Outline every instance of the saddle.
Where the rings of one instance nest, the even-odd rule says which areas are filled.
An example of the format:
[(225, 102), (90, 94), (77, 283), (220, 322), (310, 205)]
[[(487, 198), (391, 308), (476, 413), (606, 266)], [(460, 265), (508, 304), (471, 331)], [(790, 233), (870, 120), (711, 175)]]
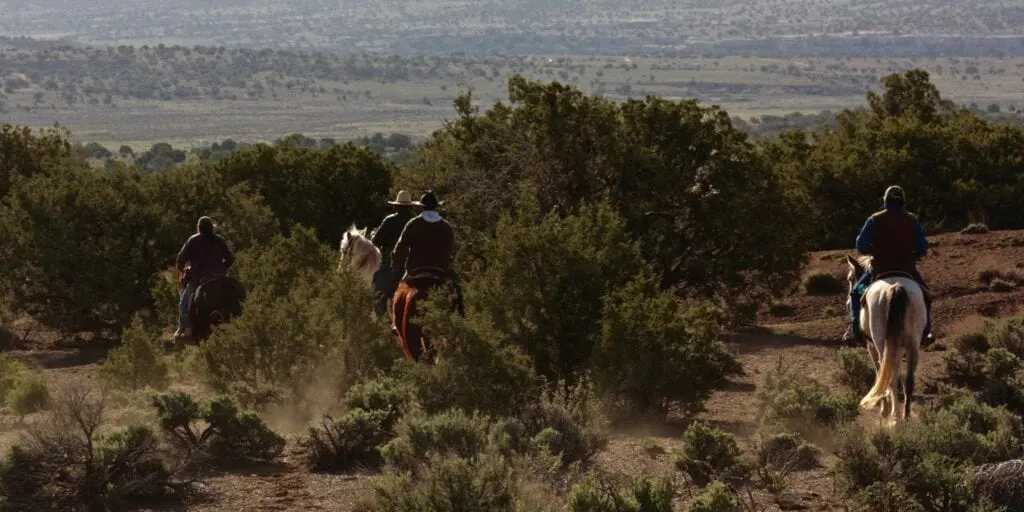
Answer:
[(426, 292), (430, 289), (440, 285), (449, 284), (455, 293), (455, 310), (461, 316), (465, 317), (461, 286), (457, 282), (450, 278), (445, 270), (434, 267), (421, 267), (407, 274), (401, 281), (409, 287), (419, 291)]
[(401, 280), (411, 287), (422, 290), (451, 281), (450, 280), (443, 269), (432, 267), (424, 267), (413, 270)]

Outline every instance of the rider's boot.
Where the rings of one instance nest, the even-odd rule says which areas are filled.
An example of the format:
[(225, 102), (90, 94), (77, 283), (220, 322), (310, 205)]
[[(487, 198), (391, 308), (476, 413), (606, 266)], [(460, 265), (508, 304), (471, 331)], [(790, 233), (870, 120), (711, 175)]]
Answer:
[(935, 341), (932, 328), (931, 305), (931, 301), (926, 299), (926, 324), (921, 344), (922, 347), (927, 347)]
[(858, 345), (863, 343), (863, 337), (860, 330), (851, 325), (846, 331), (843, 336), (843, 341), (851, 345)]

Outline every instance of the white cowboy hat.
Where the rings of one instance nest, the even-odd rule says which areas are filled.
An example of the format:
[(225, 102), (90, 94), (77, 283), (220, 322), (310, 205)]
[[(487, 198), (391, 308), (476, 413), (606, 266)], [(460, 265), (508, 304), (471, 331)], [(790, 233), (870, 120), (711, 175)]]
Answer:
[(388, 204), (392, 205), (396, 205), (413, 206), (414, 204), (411, 198), (411, 194), (405, 190), (400, 190), (397, 194), (395, 201), (388, 201)]

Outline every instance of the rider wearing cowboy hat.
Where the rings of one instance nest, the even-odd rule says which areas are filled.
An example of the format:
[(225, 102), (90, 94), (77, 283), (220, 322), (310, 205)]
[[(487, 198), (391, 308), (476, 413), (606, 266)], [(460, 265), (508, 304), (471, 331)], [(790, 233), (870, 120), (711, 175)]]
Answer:
[(414, 275), (423, 270), (436, 270), (455, 285), (457, 303), (461, 314), (462, 308), (461, 279), (452, 267), (455, 242), (454, 228), (436, 211), (444, 202), (438, 200), (434, 193), (428, 190), (414, 204), (422, 208), (421, 214), (411, 219), (406, 225), (394, 249), (391, 260), (391, 266), (397, 275), (406, 276)]
[(395, 212), (385, 217), (381, 223), (371, 234), (371, 242), (380, 249), (382, 258), (379, 269), (375, 273), (373, 279), (375, 298), (375, 310), (378, 316), (386, 315), (388, 302), (394, 294), (397, 287), (399, 275), (393, 271), (390, 264), (392, 251), (406, 225), (413, 217), (413, 208), (415, 204), (411, 199), (411, 194), (405, 190), (400, 190), (394, 201), (387, 201), (390, 205), (394, 206)]
[(849, 341), (860, 344), (862, 339), (859, 324), (860, 297), (875, 277), (887, 273), (895, 272), (909, 274), (925, 291), (925, 300), (927, 320), (922, 347), (930, 344), (934, 339), (931, 329), (931, 299), (923, 279), (916, 267), (916, 261), (927, 253), (928, 243), (920, 223), (915, 215), (905, 210), (905, 194), (902, 188), (894, 185), (887, 188), (883, 197), (884, 208), (868, 218), (856, 240), (856, 250), (862, 254), (872, 255), (871, 272), (865, 272), (860, 281), (852, 289), (850, 295), (850, 309), (852, 325), (844, 337)]

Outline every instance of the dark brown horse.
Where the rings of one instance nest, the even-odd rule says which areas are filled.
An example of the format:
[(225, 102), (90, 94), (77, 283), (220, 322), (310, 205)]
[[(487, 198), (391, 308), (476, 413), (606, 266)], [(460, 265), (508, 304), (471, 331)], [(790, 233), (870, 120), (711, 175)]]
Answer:
[[(214, 275), (203, 279), (193, 294), (188, 312), (193, 341), (197, 343), (208, 339), (212, 333), (213, 327), (229, 321), (242, 313), (242, 304), (247, 296), (247, 290), (240, 282), (233, 278), (223, 275)], [(189, 277), (189, 269), (179, 275), (179, 289), (183, 289)]]
[(431, 363), (436, 359), (437, 349), (424, 334), (422, 327), (414, 322), (417, 312), (417, 303), (427, 298), (429, 292), (438, 286), (447, 283), (452, 287), (456, 297), (452, 310), (457, 311), (460, 316), (465, 316), (460, 290), (456, 284), (449, 280), (442, 269), (427, 268), (417, 270), (415, 274), (409, 275), (400, 281), (394, 296), (392, 306), (393, 330), (398, 337), (406, 357), (411, 360)]

